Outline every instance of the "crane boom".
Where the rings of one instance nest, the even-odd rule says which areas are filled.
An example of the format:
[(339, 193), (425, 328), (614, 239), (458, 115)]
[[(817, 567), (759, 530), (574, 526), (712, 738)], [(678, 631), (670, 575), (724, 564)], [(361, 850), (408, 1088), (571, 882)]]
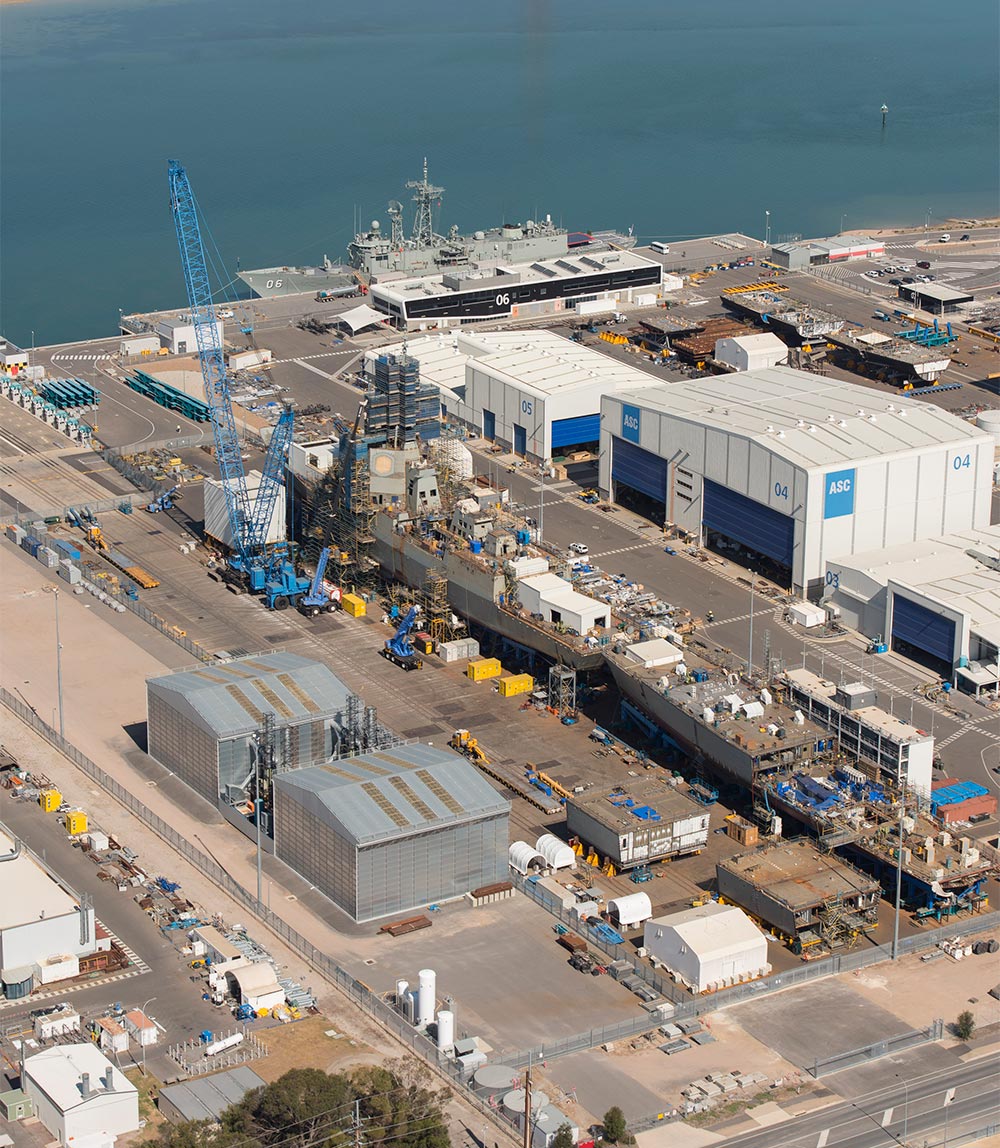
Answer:
[(265, 457), (261, 483), (256, 495), (252, 512), (252, 519), (254, 544), (263, 550), (266, 545), (269, 527), (276, 502), (283, 489), (283, 471), (286, 451), (292, 440), (294, 421), (293, 409), (287, 406), (282, 412), (272, 434)]
[(222, 347), (220, 341), (195, 198), (185, 170), (177, 160), (170, 160), (168, 167), (171, 209), (176, 232), (207, 401), (210, 408), (216, 452), (234, 547), (244, 567), (248, 566), (259, 545), (253, 525), (253, 518), (242, 460), (241, 447), (231, 404)]

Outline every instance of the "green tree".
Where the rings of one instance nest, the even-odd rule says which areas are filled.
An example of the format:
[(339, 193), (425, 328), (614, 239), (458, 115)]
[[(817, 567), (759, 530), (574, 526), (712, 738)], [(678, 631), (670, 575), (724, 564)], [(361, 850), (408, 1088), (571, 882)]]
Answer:
[(280, 1143), (286, 1148), (309, 1148), (324, 1143), (321, 1134), (331, 1136), (336, 1131), (349, 1125), (351, 1117), (350, 1106), (356, 1098), (349, 1079), (341, 1075), (330, 1075), (318, 1069), (303, 1068), (291, 1070), (262, 1089), (254, 1090), (223, 1114), (222, 1125), (227, 1130), (257, 1138), (264, 1147)]
[(238, 1148), (261, 1148), (260, 1141), (253, 1138), (248, 1139), (241, 1133), (223, 1130), (213, 1121), (186, 1122), (176, 1125), (165, 1125), (160, 1128), (158, 1138), (141, 1142), (136, 1148)]
[(603, 1120), (604, 1135), (606, 1139), (616, 1144), (628, 1142), (629, 1136), (623, 1110), (618, 1106), (612, 1106), (605, 1114)]
[(365, 1137), (368, 1144), (377, 1145), (385, 1140), (404, 1148), (449, 1148), (450, 1140), (443, 1120), (442, 1109), (451, 1094), (422, 1087), (414, 1082), (404, 1082), (399, 1074), (379, 1066), (365, 1066), (354, 1071), (350, 1078), (352, 1088), (360, 1099), (361, 1114), (365, 1121)]
[(972, 1012), (968, 1010), (964, 1010), (958, 1016), (955, 1022), (954, 1027), (955, 1034), (963, 1041), (968, 1041), (973, 1036), (976, 1026), (975, 1018)]
[(564, 1123), (559, 1126), (549, 1148), (574, 1148), (573, 1131), (570, 1123)]

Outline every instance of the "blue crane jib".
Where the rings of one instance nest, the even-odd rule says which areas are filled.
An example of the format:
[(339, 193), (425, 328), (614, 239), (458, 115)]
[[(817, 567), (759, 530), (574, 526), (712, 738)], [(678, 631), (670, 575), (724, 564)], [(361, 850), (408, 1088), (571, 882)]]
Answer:
[(411, 606), (392, 638), (386, 640), (386, 646), (392, 653), (401, 658), (413, 657), (415, 652), (414, 648), (409, 636), (413, 630), (420, 611), (419, 606)]

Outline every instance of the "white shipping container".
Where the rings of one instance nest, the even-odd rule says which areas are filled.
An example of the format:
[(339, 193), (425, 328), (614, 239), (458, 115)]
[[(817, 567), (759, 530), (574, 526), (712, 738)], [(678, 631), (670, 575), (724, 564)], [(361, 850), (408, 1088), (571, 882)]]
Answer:
[(119, 353), (121, 357), (127, 357), (140, 355), (158, 354), (161, 345), (159, 335), (146, 335), (123, 339), (120, 344)]
[(575, 310), (577, 314), (582, 316), (609, 312), (617, 310), (617, 299), (594, 299), (596, 300), (585, 301), (576, 305)]
[(46, 1040), (57, 1036), (80, 1031), (81, 1023), (79, 1014), (71, 1011), (63, 1011), (36, 1018), (34, 1024), (34, 1034), (37, 1039)]
[(268, 364), (272, 361), (272, 352), (268, 349), (257, 349), (230, 353), (227, 358), (227, 366), (234, 371), (251, 369)]
[(823, 608), (807, 602), (795, 602), (789, 608), (789, 613), (792, 622), (806, 628), (810, 628), (824, 624), (826, 620), (826, 615)]
[(36, 977), (41, 985), (45, 985), (79, 976), (79, 957), (74, 954), (66, 954), (52, 957), (34, 966)]
[(641, 293), (634, 296), (634, 300), (635, 305), (640, 307), (651, 306), (655, 306), (657, 301), (657, 297), (655, 293)]
[[(205, 479), (203, 484), (204, 492), (204, 533), (230, 549), (233, 544), (224, 489), (221, 480)], [(271, 517), (266, 539), (268, 544), (286, 540), (286, 504), (283, 488), (278, 494)], [(261, 485), (262, 476), (260, 471), (252, 470), (246, 476), (247, 490), (252, 504)]]

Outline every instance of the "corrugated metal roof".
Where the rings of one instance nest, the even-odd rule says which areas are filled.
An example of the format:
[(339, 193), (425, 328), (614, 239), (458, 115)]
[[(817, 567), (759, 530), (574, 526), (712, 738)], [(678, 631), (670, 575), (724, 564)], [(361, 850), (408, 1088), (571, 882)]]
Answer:
[(149, 692), (162, 698), (175, 707), (186, 707), (191, 717), (217, 737), (224, 738), (247, 733), (259, 728), (265, 713), (272, 712), (280, 725), (343, 713), (350, 690), (324, 664), (292, 653), (273, 652), (190, 670), (184, 670), (149, 679), (147, 685)]
[(274, 784), (347, 839), (361, 845), (462, 820), (508, 812), (509, 804), (471, 764), (452, 751), (420, 744), (393, 747), (391, 754), (378, 752), (318, 766), (313, 766), (276, 775)]
[(165, 1096), (187, 1121), (217, 1119), (225, 1109), (241, 1100), (247, 1092), (265, 1085), (265, 1081), (245, 1065), (237, 1068), (196, 1079), (166, 1086), (160, 1089), (161, 1096)]
[(789, 368), (776, 366), (686, 382), (683, 386), (666, 384), (634, 391), (619, 391), (611, 397), (645, 409), (756, 441), (770, 451), (805, 469), (821, 469), (833, 463), (862, 461), (956, 442), (966, 448), (975, 440), (986, 440), (991, 436), (938, 407), (903, 397), (877, 392), (866, 387)]

